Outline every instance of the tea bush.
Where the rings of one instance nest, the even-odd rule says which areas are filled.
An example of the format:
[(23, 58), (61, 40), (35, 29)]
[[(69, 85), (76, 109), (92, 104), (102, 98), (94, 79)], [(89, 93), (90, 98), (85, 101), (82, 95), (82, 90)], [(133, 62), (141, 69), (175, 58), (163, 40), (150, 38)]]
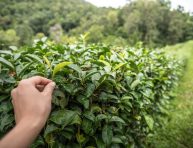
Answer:
[(57, 85), (53, 95), (52, 106), (52, 112), (48, 121), (45, 127), (38, 138), (31, 147), (67, 147), (71, 148), (82, 147), (96, 147), (100, 148), (111, 147), (129, 147), (133, 146), (142, 147), (146, 137), (152, 132), (154, 128), (160, 124), (160, 117), (166, 114), (165, 108), (171, 98), (170, 94), (178, 79), (181, 72), (181, 63), (172, 58), (166, 57), (162, 51), (154, 49), (154, 50), (143, 48), (140, 44), (135, 47), (121, 48), (117, 48), (99, 44), (85, 45), (85, 42), (74, 45), (56, 45), (43, 39), (35, 42), (33, 46), (10, 50), (0, 50), (0, 120), (0, 136), (2, 136), (10, 130), (14, 125), (13, 109), (11, 103), (10, 91), (16, 86), (20, 80), (36, 75), (43, 76), (54, 80)]

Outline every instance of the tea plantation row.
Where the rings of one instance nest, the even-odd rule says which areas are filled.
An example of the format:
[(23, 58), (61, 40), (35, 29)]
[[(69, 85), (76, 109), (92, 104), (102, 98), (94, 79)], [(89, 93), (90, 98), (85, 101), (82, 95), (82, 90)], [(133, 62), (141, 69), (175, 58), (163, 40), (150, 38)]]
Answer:
[(0, 50), (0, 107), (0, 136), (2, 136), (10, 130), (14, 125), (13, 109), (11, 103), (10, 91), (16, 86), (20, 80), (36, 75), (40, 75), (54, 80), (57, 85), (53, 95), (53, 99), (52, 112), (46, 126), (32, 146), (33, 147), (74, 147), (96, 147), (100, 148), (111, 147), (132, 147), (130, 146), (142, 147), (145, 142), (146, 137), (153, 131), (153, 129), (161, 124), (160, 117), (166, 114), (165, 108), (170, 100), (173, 87), (176, 85), (182, 70), (181, 63), (172, 58), (167, 57), (160, 50), (143, 48), (141, 45), (133, 48), (117, 48), (104, 45), (85, 45), (85, 43), (79, 43), (76, 45), (57, 45), (43, 40), (39, 40), (34, 43), (33, 47), (27, 47), (19, 49), (5, 50)]

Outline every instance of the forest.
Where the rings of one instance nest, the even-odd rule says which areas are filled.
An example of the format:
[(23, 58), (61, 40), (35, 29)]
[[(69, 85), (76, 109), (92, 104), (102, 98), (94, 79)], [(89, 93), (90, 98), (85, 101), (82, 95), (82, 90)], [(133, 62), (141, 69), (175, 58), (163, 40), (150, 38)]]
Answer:
[(99, 8), (82, 0), (54, 0), (56, 1), (48, 0), (1, 0), (0, 5), (0, 30), (1, 38), (0, 40), (1, 46), (12, 45), (22, 46), (31, 44), (34, 38), (45, 36), (47, 36), (51, 39), (57, 42), (73, 42), (77, 40), (80, 34), (89, 33), (88, 42), (91, 43), (103, 42), (109, 44), (113, 43), (119, 45), (134, 45), (140, 41), (149, 46), (163, 46), (167, 44), (173, 44), (189, 40), (193, 38), (193, 21), (192, 14), (185, 12), (182, 6), (180, 6), (176, 9), (171, 9), (171, 2), (167, 0), (161, 0), (149, 1), (141, 0), (133, 1), (122, 8), (115, 9), (113, 8)]

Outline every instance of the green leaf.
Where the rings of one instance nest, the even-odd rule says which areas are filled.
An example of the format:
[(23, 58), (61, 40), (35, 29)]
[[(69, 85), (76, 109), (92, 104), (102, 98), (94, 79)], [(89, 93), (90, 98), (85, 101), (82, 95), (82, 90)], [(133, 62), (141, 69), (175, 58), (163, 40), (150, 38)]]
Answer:
[(21, 56), (23, 54), (19, 53), (15, 53), (17, 54), (14, 54), (14, 61), (18, 60)]
[(108, 61), (100, 60), (94, 61), (95, 64), (102, 66), (107, 66), (111, 67), (110, 63), (106, 62)]
[(71, 64), (67, 67), (69, 67), (77, 72), (79, 73), (77, 74), (81, 74), (82, 70), (81, 69), (78, 65), (74, 64)]
[(118, 143), (123, 144), (123, 142), (121, 138), (120, 137), (122, 136), (114, 136), (112, 139), (112, 143), (115, 143), (120, 144)]
[(140, 80), (136, 79), (138, 80), (133, 81), (131, 85), (131, 89), (134, 89), (139, 83), (140, 85)]
[(113, 126), (107, 125), (106, 124), (103, 128), (102, 133), (102, 138), (104, 143), (108, 146), (112, 143), (113, 134), (112, 127)]
[(125, 124), (125, 121), (119, 117), (117, 116), (112, 116), (112, 118), (110, 118), (109, 122), (119, 122), (123, 124)]
[(27, 64), (23, 67), (23, 68), (18, 71), (17, 72), (17, 76), (21, 77), (21, 75), (34, 63), (32, 62)]
[(138, 67), (136, 63), (132, 61), (130, 61), (130, 66), (137, 74), (139, 71)]
[(152, 130), (153, 130), (154, 125), (154, 121), (152, 117), (148, 115), (145, 115), (144, 117), (147, 124), (151, 131)]
[(45, 62), (48, 66), (50, 69), (51, 67), (51, 63), (50, 62), (46, 56), (43, 56), (43, 58)]
[(88, 99), (93, 93), (95, 89), (95, 85), (91, 83), (90, 82), (87, 86), (87, 88), (85, 94)]
[(92, 112), (88, 111), (87, 110), (84, 114), (83, 113), (84, 117), (94, 122), (95, 120), (95, 116)]
[(100, 55), (99, 60), (105, 60), (105, 56), (104, 55)]
[(107, 119), (108, 118), (107, 115), (103, 114), (100, 114), (96, 116), (96, 121), (100, 121), (104, 119)]
[(12, 63), (5, 59), (1, 57), (0, 58), (0, 63), (1, 63), (6, 66), (12, 69), (14, 69), (14, 65), (13, 67)]
[(53, 95), (53, 97), (52, 102), (56, 105), (62, 107), (60, 108), (65, 108), (67, 106), (68, 102), (68, 101), (65, 96), (63, 92), (59, 90), (54, 90)]
[(101, 139), (97, 138), (95, 138), (96, 144), (97, 144), (97, 148), (106, 148), (105, 144)]
[(89, 107), (89, 98), (86, 97), (82, 95), (80, 95), (77, 97), (77, 101), (83, 105), (85, 109), (88, 109)]
[(120, 63), (118, 64), (117, 64), (113, 70), (113, 71), (117, 71), (116, 70), (121, 68), (122, 67), (128, 63)]
[(11, 51), (7, 50), (0, 50), (0, 54), (2, 54), (13, 55)]
[(87, 80), (88, 79), (93, 75), (100, 72), (96, 71), (93, 71), (89, 73), (85, 76), (85, 78), (83, 79)]
[(85, 118), (84, 118), (81, 125), (82, 130), (87, 134), (92, 135), (93, 131), (93, 122), (92, 121)]
[(80, 144), (84, 142), (86, 139), (83, 134), (76, 133), (78, 134), (76, 134), (76, 138), (78, 142), (79, 144), (80, 142)]
[(13, 115), (10, 114), (6, 114), (6, 116), (1, 117), (0, 127), (0, 131), (4, 131), (7, 126), (9, 126), (10, 127), (13, 123), (14, 119)]
[(54, 67), (54, 69), (52, 75), (52, 79), (54, 77), (56, 73), (57, 73), (66, 66), (70, 65), (71, 64), (73, 63), (71, 62), (63, 62), (58, 64)]
[(37, 56), (34, 54), (28, 54), (24, 55), (26, 56), (34, 60), (35, 60), (40, 63), (43, 64), (43, 63), (42, 59)]
[(48, 125), (47, 125), (45, 130), (44, 131), (44, 138), (48, 137), (46, 136), (52, 133), (60, 130), (59, 128), (52, 124)]
[(50, 120), (55, 123), (59, 125), (62, 125), (64, 127), (68, 125), (77, 124), (81, 124), (81, 119), (78, 114), (77, 112), (69, 110), (64, 109), (62, 110), (56, 111), (51, 114)]

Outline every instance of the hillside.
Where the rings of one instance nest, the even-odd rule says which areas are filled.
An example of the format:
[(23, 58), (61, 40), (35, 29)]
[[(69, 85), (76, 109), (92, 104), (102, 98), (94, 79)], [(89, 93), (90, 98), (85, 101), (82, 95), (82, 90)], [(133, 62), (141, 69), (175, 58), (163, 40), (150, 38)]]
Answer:
[(54, 0), (56, 1), (48, 0), (0, 0), (0, 32), (1, 36), (0, 41), (0, 46), (12, 45), (16, 45), (18, 46), (30, 44), (34, 38), (42, 37), (44, 35), (57, 42), (72, 42), (77, 40), (80, 34), (83, 34), (89, 31), (88, 42), (94, 43), (99, 42), (104, 42), (108, 44), (125, 45), (135, 45), (139, 40), (150, 46), (163, 46), (167, 44), (173, 44), (185, 41), (193, 38), (193, 17), (184, 11), (182, 6), (175, 10), (171, 10), (171, 6), (169, 1), (163, 0), (150, 1), (140, 0), (134, 1), (120, 9), (106, 8), (98, 8), (83, 0)]

